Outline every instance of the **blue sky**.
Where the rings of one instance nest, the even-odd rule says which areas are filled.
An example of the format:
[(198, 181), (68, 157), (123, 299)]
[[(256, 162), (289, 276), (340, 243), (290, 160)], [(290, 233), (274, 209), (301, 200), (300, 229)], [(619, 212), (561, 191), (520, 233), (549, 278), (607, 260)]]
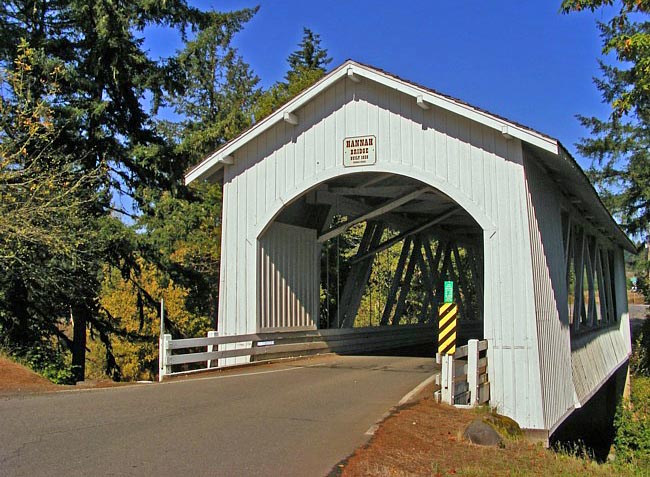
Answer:
[[(503, 0), (499, 1), (475, 0), (398, 2), (333, 0), (319, 2), (301, 1), (195, 1), (191, 3), (205, 9), (212, 8), (224, 11), (260, 5), (260, 10), (235, 40), (235, 45), (266, 87), (282, 78), (287, 68), (286, 59), (301, 39), (303, 25), (321, 34), (322, 43), (334, 60), (329, 66), (334, 67), (349, 58), (384, 69), (403, 78), (422, 84), (543, 132), (557, 138), (573, 153), (584, 168), (590, 163), (576, 155), (574, 144), (587, 133), (575, 118), (575, 113), (605, 117), (609, 111), (592, 82), (592, 77), (598, 75), (597, 59), (601, 48), (597, 20), (607, 20), (607, 12), (563, 15), (559, 13), (560, 1)], [(177, 39), (162, 31), (148, 32), (146, 46), (155, 56), (168, 54), (181, 46)]]

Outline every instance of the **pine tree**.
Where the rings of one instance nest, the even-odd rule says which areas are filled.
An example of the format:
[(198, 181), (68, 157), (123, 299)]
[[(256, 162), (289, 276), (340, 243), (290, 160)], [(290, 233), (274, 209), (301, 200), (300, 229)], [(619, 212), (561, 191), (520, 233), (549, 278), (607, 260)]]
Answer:
[[(150, 26), (164, 26), (175, 30), (185, 39), (209, 29), (216, 31), (241, 21), (235, 15), (206, 12), (190, 6), (183, 0), (164, 2), (141, 0), (129, 2), (37, 0), (8, 1), (0, 5), (0, 65), (11, 73), (22, 40), (35, 52), (29, 75), (33, 78), (24, 94), (34, 101), (47, 97), (53, 67), (61, 71), (56, 93), (49, 99), (52, 127), (57, 132), (48, 148), (66, 161), (58, 165), (84, 174), (99, 170), (99, 178), (84, 189), (88, 198), (77, 217), (84, 224), (67, 227), (69, 242), (75, 245), (76, 253), (86, 259), (82, 262), (51, 256), (45, 247), (38, 247), (31, 257), (31, 263), (43, 270), (56, 271), (76, 287), (61, 292), (26, 269), (15, 269), (10, 277), (3, 276), (0, 298), (0, 318), (7, 323), (19, 323), (22, 329), (31, 330), (29, 336), (23, 335), (10, 344), (25, 349), (35, 340), (57, 336), (60, 343), (71, 349), (77, 380), (84, 377), (86, 328), (90, 324), (99, 331), (104, 342), (115, 329), (100, 311), (99, 300), (104, 262), (117, 266), (126, 277), (138, 272), (137, 253), (142, 244), (140, 238), (113, 216), (116, 206), (111, 199), (116, 191), (130, 196), (136, 207), (147, 209), (150, 191), (159, 189), (177, 192), (190, 156), (179, 152), (176, 144), (161, 132), (155, 121), (156, 108), (168, 97), (186, 89), (188, 81), (176, 57), (155, 61), (143, 48), (143, 31)], [(79, 240), (73, 231), (90, 228), (96, 237), (93, 241)], [(71, 317), (75, 323), (72, 340), (61, 332), (61, 325)], [(51, 323), (46, 327), (37, 316), (46, 317)], [(3, 123), (3, 134), (10, 134), (8, 123)], [(153, 99), (149, 109), (147, 98)]]
[(290, 54), (287, 60), (290, 68), (285, 77), (285, 81), (276, 83), (260, 97), (255, 109), (255, 118), (257, 122), (267, 116), (324, 76), (326, 71), (326, 66), (333, 60), (328, 56), (327, 49), (321, 47), (320, 35), (313, 33), (309, 28), (303, 28), (303, 37), (296, 50)]
[[(579, 116), (580, 122), (590, 130), (591, 136), (581, 140), (577, 147), (580, 153), (592, 159), (594, 163), (590, 173), (604, 197), (609, 208), (621, 221), (628, 233), (635, 235), (648, 233), (650, 222), (650, 23), (647, 16), (650, 11), (650, 1), (625, 0), (616, 3), (618, 11), (609, 22), (598, 24), (603, 44), (602, 52), (604, 56), (613, 55), (616, 61), (610, 64), (603, 60), (599, 61), (602, 77), (594, 80), (604, 102), (610, 105), (612, 109), (608, 119)], [(614, 0), (566, 0), (561, 4), (564, 12), (591, 10), (615, 4)]]
[(188, 156), (190, 164), (196, 163), (206, 155), (237, 135), (251, 124), (252, 116), (252, 108), (259, 94), (257, 86), (259, 78), (253, 74), (248, 65), (231, 45), (234, 35), (241, 30), (257, 11), (256, 8), (232, 12), (226, 18), (219, 14), (211, 26), (198, 33), (194, 39), (186, 42), (176, 61), (183, 77), (184, 86), (181, 90), (169, 92), (168, 101), (170, 105), (183, 120), (173, 128), (177, 136), (175, 140), (179, 143), (179, 150)]

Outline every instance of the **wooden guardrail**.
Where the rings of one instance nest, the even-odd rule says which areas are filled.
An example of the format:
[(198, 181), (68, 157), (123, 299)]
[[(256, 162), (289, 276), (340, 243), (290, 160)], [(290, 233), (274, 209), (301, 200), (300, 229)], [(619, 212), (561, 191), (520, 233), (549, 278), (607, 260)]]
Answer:
[(467, 345), (459, 347), (453, 355), (444, 355), (438, 358), (442, 365), (441, 373), (437, 377), (437, 382), (440, 386), (440, 390), (436, 392), (436, 396), (439, 401), (458, 406), (475, 406), (483, 404), (489, 401), (489, 393), (488, 364), (487, 354), (488, 342), (471, 339)]
[[(208, 337), (181, 339), (174, 339), (167, 333), (161, 337), (159, 349), (159, 380), (163, 381), (163, 377), (210, 369), (208, 368), (233, 364), (230, 358), (249, 357), (250, 361), (259, 361), (324, 353), (367, 352), (435, 342), (437, 329), (429, 323), (412, 325), (297, 331), (280, 331), (276, 332), (229, 336), (217, 336), (215, 331), (209, 332)], [(201, 368), (190, 371), (186, 368), (190, 365), (196, 368), (197, 363)]]

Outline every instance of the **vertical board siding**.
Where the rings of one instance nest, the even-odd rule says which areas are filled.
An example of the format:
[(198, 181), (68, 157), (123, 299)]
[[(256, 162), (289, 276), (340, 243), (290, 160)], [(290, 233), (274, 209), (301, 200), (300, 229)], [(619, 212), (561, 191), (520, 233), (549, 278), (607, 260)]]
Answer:
[[(268, 281), (270, 288), (285, 287), (258, 247), (275, 215), (286, 205), (314, 186), (337, 175), (365, 172), (385, 172), (405, 175), (422, 181), (448, 195), (475, 218), (484, 231), (484, 295), (485, 337), (490, 341), (489, 354), (492, 404), (527, 428), (543, 428), (534, 299), (532, 291), (531, 255), (521, 141), (505, 139), (499, 132), (433, 106), (426, 110), (417, 107), (414, 98), (364, 79), (359, 85), (343, 78), (323, 92), (320, 97), (294, 112), (300, 123), (294, 127), (281, 121), (235, 153), (235, 164), (224, 167), (224, 213), (222, 249), (225, 264), (220, 293), (220, 332), (225, 335), (245, 332), (254, 334), (262, 324), (258, 320), (262, 313), (268, 325), (271, 303), (264, 298), (262, 289)], [(377, 138), (377, 164), (345, 169), (342, 164), (342, 145), (344, 137), (374, 134)], [(294, 309), (286, 319), (300, 327), (299, 313)], [(286, 307), (286, 302), (273, 308), (277, 321)], [(310, 287), (318, 287), (316, 277)], [(258, 275), (263, 268), (264, 279)]]
[(546, 428), (551, 429), (574, 405), (572, 369), (570, 347), (570, 332), (568, 320), (564, 250), (562, 236), (560, 204), (558, 200), (559, 192), (554, 185), (535, 163), (533, 157), (526, 157), (525, 164), (530, 241), (533, 261), (533, 278), (542, 385), (543, 401)]
[(571, 344), (572, 350), (571, 356), (572, 360), (573, 380), (578, 401), (583, 404), (586, 400), (590, 398), (594, 390), (598, 389), (628, 357), (624, 336), (617, 327), (611, 327), (588, 333), (573, 339)]
[[(316, 329), (319, 291), (312, 277), (319, 276), (319, 263), (316, 259), (316, 230), (274, 222), (259, 240), (259, 261), (260, 265), (259, 280), (259, 331)], [(270, 306), (275, 303), (277, 307)]]

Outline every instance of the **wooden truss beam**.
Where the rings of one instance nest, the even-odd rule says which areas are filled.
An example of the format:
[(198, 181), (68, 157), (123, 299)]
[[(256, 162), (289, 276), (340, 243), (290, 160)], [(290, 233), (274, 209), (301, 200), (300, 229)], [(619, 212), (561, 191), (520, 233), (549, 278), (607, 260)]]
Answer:
[(343, 233), (354, 225), (382, 215), (412, 200), (426, 192), (430, 188), (426, 187), (411, 192), (396, 199), (388, 201), (377, 208), (369, 212), (355, 218), (351, 219), (340, 225), (319, 236), (317, 240), (320, 244)]
[[(315, 205), (332, 205), (332, 214), (337, 215), (354, 215), (365, 214), (375, 209), (371, 206), (345, 196), (336, 195), (328, 191), (320, 190), (312, 192), (308, 197), (307, 203)], [(382, 221), (396, 227), (399, 231), (413, 226), (413, 222), (398, 215), (391, 213), (387, 213), (382, 216)]]
[[(365, 260), (358, 262), (352, 266), (344, 287), (343, 295), (340, 303), (342, 320), (340, 327), (345, 328), (349, 328), (353, 327), (363, 295), (367, 287), (367, 284), (371, 274), (374, 257), (370, 257)], [(362, 250), (362, 245), (367, 249), (375, 246), (380, 242), (385, 226), (382, 224), (370, 222), (366, 227), (358, 253)]]
[(398, 325), (401, 318), (404, 312), (407, 297), (411, 287), (411, 283), (417, 261), (415, 257), (417, 255), (416, 251), (421, 247), (420, 237), (416, 235), (413, 240), (413, 247), (408, 262), (404, 279), (400, 287), (399, 296), (393, 317), (390, 324), (394, 326)]
[(413, 186), (409, 185), (405, 186), (381, 186), (359, 187), (330, 187), (329, 192), (338, 195), (348, 195), (358, 197), (364, 196), (373, 197), (394, 198), (405, 194), (413, 190)]
[(392, 310), (395, 303), (395, 299), (403, 274), (404, 269), (410, 250), (412, 240), (410, 236), (404, 238), (401, 252), (395, 272), (383, 311), (380, 325), (387, 325), (389, 321)]
[(394, 176), (393, 174), (389, 173), (382, 173), (360, 184), (358, 187), (361, 188), (369, 187), (369, 186), (377, 184), (389, 178)]
[(368, 251), (363, 255), (359, 257), (355, 257), (350, 263), (366, 258), (368, 256), (373, 255), (389, 248), (408, 237), (428, 229), (436, 224), (457, 213), (458, 209), (454, 208), (434, 219), (400, 234), (397, 236), (384, 242), (373, 249)]

